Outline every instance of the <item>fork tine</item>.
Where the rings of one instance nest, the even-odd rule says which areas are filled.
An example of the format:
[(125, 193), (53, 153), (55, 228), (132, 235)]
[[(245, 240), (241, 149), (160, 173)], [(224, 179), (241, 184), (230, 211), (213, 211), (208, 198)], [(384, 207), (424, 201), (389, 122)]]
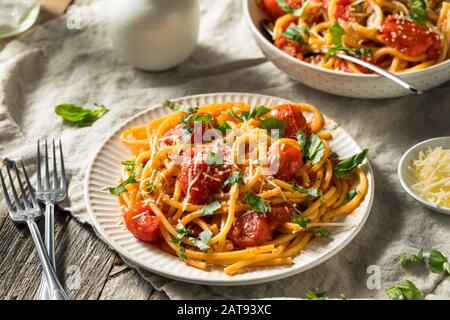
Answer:
[(3, 191), (5, 199), (8, 209), (10, 212), (14, 212), (15, 211), (13, 207), (10, 199), (9, 196), (6, 185), (4, 179), (3, 174), (1, 168), (0, 171), (0, 177)]
[(47, 190), (50, 189), (50, 180), (49, 167), (48, 150), (48, 144), (46, 139), (45, 142), (45, 187)]
[(41, 187), (42, 187), (41, 180), (41, 171), (40, 152), (40, 140), (38, 140), (37, 143), (36, 162), (36, 171), (37, 175), (36, 184), (36, 191), (40, 191)]
[(21, 163), (22, 171), (24, 175), (26, 184), (27, 185), (27, 189), (31, 197), (32, 202), (35, 207), (37, 206), (37, 205), (35, 197), (35, 193), (30, 181), (22, 159), (20, 161)]
[(23, 210), (24, 208), (22, 204), (20, 203), (18, 195), (16, 189), (14, 185), (14, 182), (11, 176), (9, 166), (10, 166), (12, 161), (8, 160), (6, 163), (7, 174), (9, 178), (11, 190), (12, 190), (13, 195), (17, 209)]
[(23, 187), (22, 181), (20, 177), (20, 173), (17, 166), (15, 162), (13, 162), (13, 166), (16, 174), (19, 185), (20, 190), (22, 197), (23, 204), (25, 205), (26, 209), (30, 209), (31, 207), (31, 205), (29, 201), (28, 200), (27, 195), (24, 188)]
[(62, 143), (60, 139), (59, 141), (60, 156), (61, 164), (60, 162), (61, 172), (61, 186), (63, 189), (67, 189), (67, 185), (65, 168), (63, 154), (62, 147)]
[(56, 158), (56, 154), (55, 141), (53, 138), (52, 142), (53, 160), (53, 187), (55, 190), (59, 188), (59, 183), (58, 176)]

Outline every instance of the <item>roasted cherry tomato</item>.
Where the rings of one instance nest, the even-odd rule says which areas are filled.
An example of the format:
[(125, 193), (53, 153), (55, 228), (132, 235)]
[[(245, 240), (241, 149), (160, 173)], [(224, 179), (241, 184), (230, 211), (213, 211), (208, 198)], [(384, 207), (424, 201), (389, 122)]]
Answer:
[(296, 106), (289, 104), (283, 104), (285, 105), (280, 105), (274, 108), (270, 113), (270, 117), (279, 119), (284, 121), (286, 125), (285, 131), (284, 135), (288, 137), (296, 137), (298, 130), (301, 129), (308, 135), (310, 134), (310, 130), (305, 117), (300, 109)]
[(194, 150), (190, 150), (183, 155), (183, 159), (181, 177), (181, 184), (184, 195), (189, 195), (189, 202), (195, 204), (203, 204), (207, 203), (211, 195), (219, 191), (224, 180), (229, 176), (231, 171), (229, 167), (225, 166), (210, 166), (205, 162), (203, 157), (205, 153), (202, 149), (198, 149)]
[(278, 4), (278, 1), (276, 0), (263, 0), (263, 5), (269, 15), (273, 18), (277, 18), (285, 14), (285, 13)]
[(335, 13), (335, 15), (336, 19), (340, 19), (345, 21), (349, 21), (351, 17), (352, 11), (351, 13), (351, 9), (349, 5), (352, 2), (349, 0), (338, 0), (336, 4)]
[[(213, 116), (213, 119), (208, 121), (198, 122), (194, 122), (187, 120), (186, 123), (190, 128), (191, 133), (191, 137), (187, 142), (199, 144), (203, 143), (204, 135), (207, 130), (214, 129), (217, 125), (217, 121)], [(190, 133), (186, 133), (185, 124), (179, 122), (179, 124), (165, 132), (163, 135), (162, 141), (167, 145), (173, 145), (183, 141), (185, 135)]]
[(162, 141), (167, 145), (174, 145), (181, 141), (184, 134), (183, 126), (181, 123), (165, 132), (163, 135)]
[(393, 16), (389, 16), (383, 23), (380, 28), (379, 31), (387, 45), (398, 50), (406, 55), (415, 57), (426, 53), (427, 59), (434, 59), (438, 58), (442, 51), (443, 45), (442, 41), (437, 33), (431, 31), (425, 26), (415, 22), (400, 18), (394, 18)]
[(230, 232), (229, 236), (235, 245), (240, 248), (244, 248), (257, 246), (263, 243), (271, 240), (273, 234), (266, 217), (263, 213), (253, 212), (254, 211), (242, 214), (237, 217), (234, 225)]
[(143, 201), (139, 201), (134, 204), (133, 208), (127, 211), (124, 216), (124, 220), (127, 228), (135, 237), (145, 242), (154, 243), (158, 241), (160, 237), (159, 224), (159, 218), (152, 212), (148, 206), (143, 203)]
[(294, 209), (285, 205), (281, 204), (279, 205), (275, 205), (271, 207), (271, 211), (268, 213), (267, 218), (269, 225), (269, 226), (271, 230), (275, 230), (286, 222), (287, 222), (291, 221), (293, 213), (294, 213)]
[(302, 159), (303, 156), (300, 150), (293, 146), (288, 144), (282, 144), (275, 148), (271, 150), (270, 149), (271, 168), (277, 172), (273, 175), (278, 179), (286, 181), (294, 177), (303, 164)]

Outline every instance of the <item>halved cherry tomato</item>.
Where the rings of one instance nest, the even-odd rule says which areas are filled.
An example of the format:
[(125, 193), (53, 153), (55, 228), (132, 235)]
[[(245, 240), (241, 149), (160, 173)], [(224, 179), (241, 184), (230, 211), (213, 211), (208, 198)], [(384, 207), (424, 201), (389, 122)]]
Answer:
[(207, 203), (211, 195), (219, 191), (224, 180), (229, 176), (231, 171), (229, 167), (225, 166), (211, 166), (206, 163), (202, 157), (205, 154), (202, 149), (197, 149), (195, 150), (190, 150), (183, 155), (183, 159), (181, 177), (181, 182), (182, 190), (185, 195), (189, 194), (189, 202), (195, 204), (203, 204)]
[(305, 117), (302, 112), (297, 106), (289, 104), (283, 104), (285, 105), (280, 105), (274, 108), (270, 113), (270, 117), (279, 119), (284, 121), (286, 125), (285, 132), (284, 136), (291, 137), (296, 137), (298, 130), (301, 129), (308, 135), (310, 134), (310, 130)]
[(442, 41), (437, 33), (431, 31), (425, 26), (415, 22), (400, 18), (394, 18), (393, 16), (389, 16), (383, 23), (379, 29), (379, 31), (387, 45), (398, 50), (406, 55), (415, 57), (426, 53), (428, 59), (437, 59), (442, 51), (443, 45)]
[(336, 19), (340, 19), (344, 21), (349, 21), (351, 17), (351, 13), (352, 14), (350, 6), (347, 6), (352, 2), (349, 0), (338, 0), (336, 4), (335, 13), (335, 15)]
[(242, 248), (252, 247), (257, 246), (264, 242), (271, 240), (273, 234), (266, 217), (263, 213), (260, 213), (252, 211), (252, 212), (245, 213), (237, 216), (235, 223), (229, 234), (230, 238), (237, 247)]
[[(281, 144), (275, 149), (270, 150), (271, 167), (275, 170), (277, 170), (274, 176), (279, 179), (287, 181), (291, 179), (298, 171), (303, 165), (302, 158), (303, 156), (300, 150), (288, 144)], [(278, 164), (278, 169), (277, 169), (276, 165)]]
[(144, 204), (142, 200), (134, 204), (133, 208), (127, 211), (124, 216), (124, 220), (127, 228), (135, 237), (145, 242), (154, 243), (158, 241), (160, 237), (160, 232), (158, 227), (160, 219), (150, 210), (149, 206)]
[(269, 15), (274, 19), (279, 17), (285, 14), (285, 13), (278, 4), (278, 1), (276, 0), (263, 0), (263, 5)]
[(287, 222), (291, 221), (293, 213), (294, 213), (294, 209), (286, 205), (282, 204), (278, 205), (276, 205), (272, 206), (271, 211), (268, 213), (267, 218), (269, 225), (271, 230), (275, 230), (286, 222)]

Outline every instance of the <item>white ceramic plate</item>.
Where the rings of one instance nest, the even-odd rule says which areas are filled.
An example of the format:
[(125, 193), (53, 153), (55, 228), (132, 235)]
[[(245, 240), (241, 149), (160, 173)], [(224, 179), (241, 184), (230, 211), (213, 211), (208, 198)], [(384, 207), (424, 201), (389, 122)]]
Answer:
[[(290, 266), (262, 268), (249, 272), (233, 276), (229, 276), (219, 269), (204, 271), (188, 266), (178, 258), (167, 254), (156, 246), (150, 245), (138, 240), (127, 231), (122, 223), (122, 216), (119, 209), (117, 199), (104, 190), (105, 187), (115, 185), (122, 168), (121, 161), (130, 157), (130, 150), (119, 141), (119, 135), (125, 128), (148, 123), (151, 119), (173, 112), (167, 108), (158, 106), (142, 112), (127, 121), (113, 132), (111, 136), (107, 138), (93, 158), (86, 175), (85, 184), (85, 198), (87, 207), (93, 226), (107, 243), (122, 256), (135, 265), (173, 279), (195, 283), (214, 285), (238, 285), (253, 284), (271, 281), (297, 274), (313, 267), (325, 261), (344, 248), (357, 234), (363, 226), (370, 212), (374, 195), (374, 179), (369, 163), (364, 166), (368, 176), (369, 186), (368, 193), (361, 205), (355, 212), (343, 219), (343, 221), (353, 224), (353, 228), (332, 229), (332, 241), (314, 240), (308, 245), (307, 249), (294, 259), (294, 264)], [(285, 103), (285, 99), (261, 95), (241, 93), (216, 93), (179, 98), (174, 101), (195, 105), (201, 105), (231, 101), (242, 101), (254, 105), (278, 104)], [(339, 127), (332, 132), (334, 137), (330, 142), (330, 147), (342, 158), (361, 152), (361, 148), (343, 128)], [(328, 125), (332, 125), (332, 121), (326, 117)]]

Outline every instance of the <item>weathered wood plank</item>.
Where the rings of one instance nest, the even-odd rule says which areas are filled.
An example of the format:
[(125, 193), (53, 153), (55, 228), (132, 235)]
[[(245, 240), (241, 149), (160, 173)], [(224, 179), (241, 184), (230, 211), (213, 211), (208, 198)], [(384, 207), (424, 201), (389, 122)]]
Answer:
[(149, 283), (140, 277), (140, 276), (134, 269), (127, 267), (119, 257), (117, 257), (114, 263), (114, 265), (102, 291), (99, 299), (104, 300), (118, 299), (127, 300), (145, 300), (149, 299), (154, 291), (155, 291)]

